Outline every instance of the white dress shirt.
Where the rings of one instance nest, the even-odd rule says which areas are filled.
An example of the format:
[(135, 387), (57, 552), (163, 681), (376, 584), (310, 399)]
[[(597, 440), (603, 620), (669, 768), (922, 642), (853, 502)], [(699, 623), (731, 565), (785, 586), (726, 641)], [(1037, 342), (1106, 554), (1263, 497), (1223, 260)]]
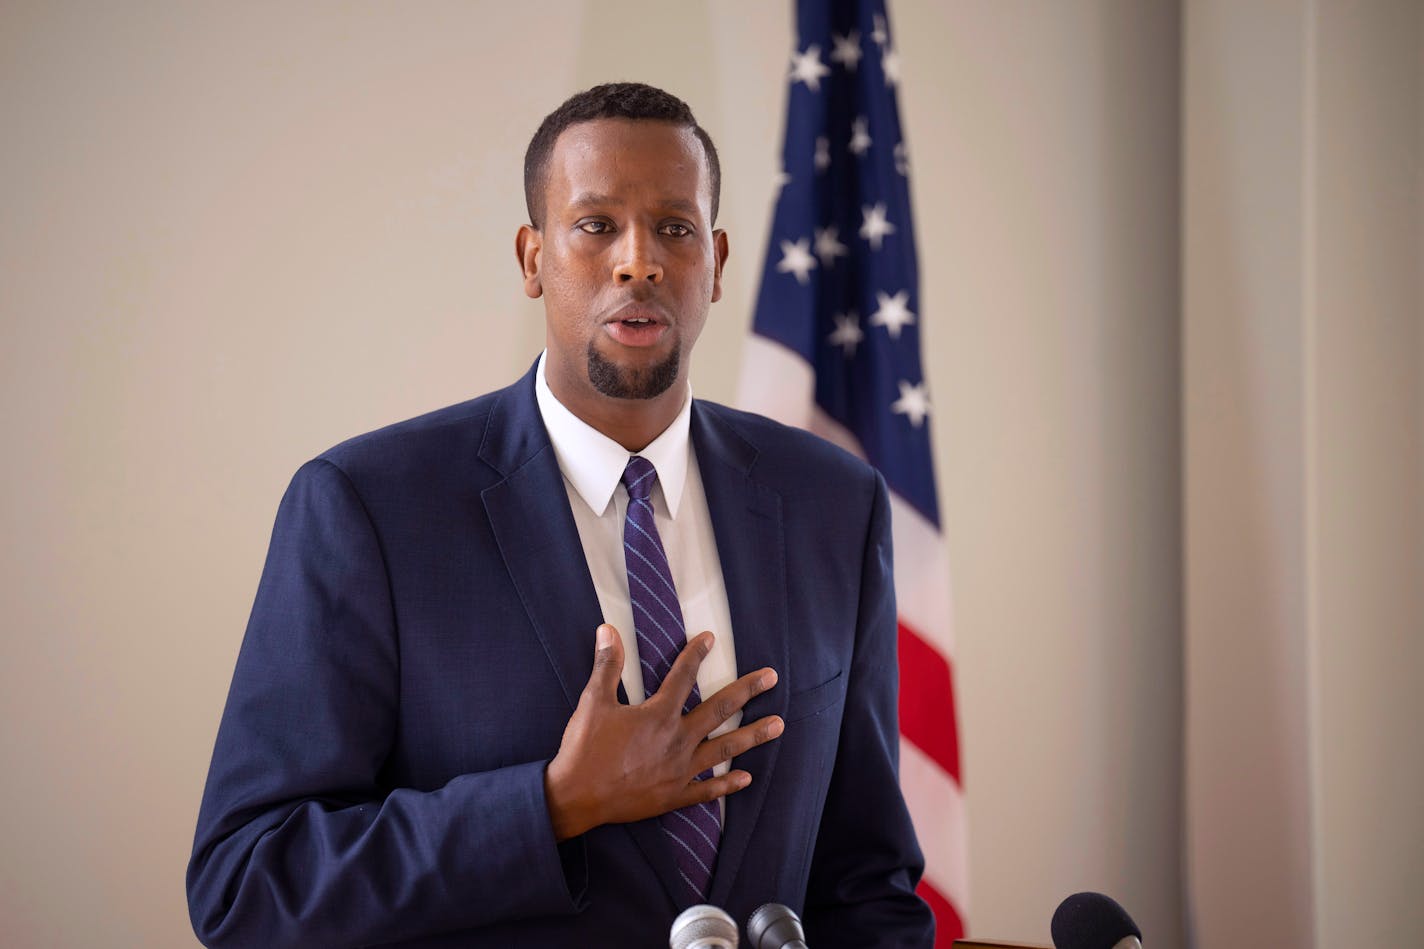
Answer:
[[(628, 496), (620, 480), (631, 454), (627, 449), (579, 419), (555, 398), (545, 379), (545, 355), (541, 355), (536, 375), (537, 404), (554, 448), (604, 621), (618, 629), (624, 649), (623, 685), (631, 704), (640, 704), (645, 698), (622, 540)], [(655, 440), (638, 453), (654, 465), (658, 480), (651, 493), (655, 524), (668, 559), (689, 638), (709, 629), (716, 635), (713, 647), (700, 666), (697, 685), (704, 700), (737, 678), (729, 604), (706, 498), (689, 433), (692, 401), (690, 384), (679, 415)], [(740, 711), (712, 734), (736, 728), (742, 719)], [(591, 670), (595, 629), (587, 629)], [(725, 762), (714, 770), (718, 775), (727, 773)]]

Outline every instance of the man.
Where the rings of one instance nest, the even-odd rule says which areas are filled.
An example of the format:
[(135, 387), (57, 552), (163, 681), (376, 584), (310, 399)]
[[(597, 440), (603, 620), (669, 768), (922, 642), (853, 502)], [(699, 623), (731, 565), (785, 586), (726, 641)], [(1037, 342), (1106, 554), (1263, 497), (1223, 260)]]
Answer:
[(767, 420), (691, 399), (687, 359), (719, 290), (728, 237), (714, 226), (720, 182), (715, 147), (682, 101), (646, 85), (613, 83), (576, 95), (547, 118), (530, 144), (524, 175), (531, 223), (520, 228), (515, 243), (526, 294), (545, 300), (547, 351), (515, 386), (344, 443), (301, 468), (284, 498), (216, 745), (187, 879), (192, 920), (207, 945), (259, 946), (661, 947), (679, 910), (707, 901), (743, 920), (760, 903), (777, 900), (803, 912), (813, 946), (924, 946), (932, 941), (933, 921), (914, 891), (922, 860), (896, 783), (895, 628), (886, 489), (873, 470), (822, 441)]

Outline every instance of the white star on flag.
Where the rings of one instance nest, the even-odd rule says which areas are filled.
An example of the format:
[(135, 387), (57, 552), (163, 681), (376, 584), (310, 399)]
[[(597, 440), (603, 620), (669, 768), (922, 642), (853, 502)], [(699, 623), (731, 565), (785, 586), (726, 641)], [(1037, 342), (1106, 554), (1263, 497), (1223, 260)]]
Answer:
[(858, 156), (863, 155), (871, 146), (872, 140), (868, 132), (868, 121), (863, 115), (853, 120), (852, 134), (849, 144), (849, 151)]
[(899, 82), (901, 65), (899, 54), (892, 48), (886, 47), (882, 56), (881, 64), (887, 86), (893, 86)]
[(815, 252), (820, 259), (823, 267), (830, 269), (834, 264), (836, 257), (849, 255), (848, 247), (838, 241), (838, 229), (834, 226), (815, 230)]
[(919, 428), (930, 413), (930, 405), (926, 386), (923, 382), (913, 385), (906, 381), (899, 381), (900, 398), (893, 402), (891, 408), (894, 413), (906, 415), (914, 427)]
[(908, 291), (902, 289), (892, 297), (881, 291), (876, 292), (878, 308), (870, 319), (872, 325), (885, 327), (892, 339), (898, 339), (903, 326), (915, 323), (915, 316), (907, 307)]
[(888, 40), (887, 26), (885, 18), (878, 13), (873, 15), (874, 28), (870, 36), (874, 42), (883, 47)]
[(840, 63), (849, 71), (855, 71), (863, 54), (860, 45), (860, 36), (858, 30), (851, 30), (847, 36), (843, 37), (837, 34), (833, 34), (834, 49), (830, 56), (831, 60)]
[(785, 170), (781, 170), (775, 176), (773, 182), (775, 191), (779, 195), (783, 188), (791, 182), (792, 178)]
[(881, 249), (884, 236), (895, 232), (895, 227), (886, 217), (886, 203), (880, 202), (873, 207), (863, 206), (863, 223), (859, 231), (859, 236), (869, 241), (872, 248), (877, 251)]
[(818, 92), (820, 87), (820, 79), (830, 73), (830, 69), (820, 61), (820, 46), (812, 43), (804, 53), (792, 54), (792, 71), (789, 77), (794, 81), (804, 82), (811, 91)]
[(836, 324), (835, 330), (826, 338), (833, 345), (843, 347), (846, 358), (852, 357), (858, 344), (864, 339), (864, 334), (858, 324), (858, 314), (852, 310), (844, 314), (837, 314), (833, 317)]
[(778, 271), (785, 273), (793, 273), (800, 284), (804, 285), (808, 282), (810, 271), (816, 267), (816, 259), (809, 251), (810, 239), (802, 238), (794, 242), (784, 240), (780, 242), (783, 257), (777, 266)]
[(828, 137), (823, 136), (819, 136), (816, 141), (814, 160), (815, 167), (818, 171), (823, 171), (830, 166), (831, 160)]

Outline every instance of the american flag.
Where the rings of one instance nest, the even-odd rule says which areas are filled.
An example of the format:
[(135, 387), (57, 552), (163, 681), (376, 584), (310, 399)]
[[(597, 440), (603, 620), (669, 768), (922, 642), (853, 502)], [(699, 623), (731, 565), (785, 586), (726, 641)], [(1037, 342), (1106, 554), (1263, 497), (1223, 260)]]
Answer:
[(908, 180), (909, 159), (899, 120), (896, 89), (902, 73), (883, 0), (798, 0), (796, 48), (792, 52), (783, 161), (774, 219), (752, 330), (746, 349), (740, 399), (744, 407), (815, 432), (866, 459), (882, 473), (891, 492), (899, 628), (901, 783), (927, 862), (920, 892), (936, 913), (938, 947), (963, 935), (967, 888), (965, 822), (953, 688), (948, 566), (936, 493), (928, 419), (931, 408), (921, 366), (919, 289)]

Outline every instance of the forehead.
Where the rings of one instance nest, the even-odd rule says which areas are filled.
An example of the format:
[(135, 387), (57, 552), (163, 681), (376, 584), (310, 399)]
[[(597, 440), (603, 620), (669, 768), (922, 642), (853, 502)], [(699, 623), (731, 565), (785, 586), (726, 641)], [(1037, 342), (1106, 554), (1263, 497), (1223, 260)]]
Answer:
[(550, 212), (590, 194), (622, 201), (647, 200), (695, 202), (706, 216), (710, 209), (710, 179), (705, 151), (692, 129), (661, 121), (608, 118), (575, 124), (561, 132), (551, 151), (546, 179), (546, 198)]

